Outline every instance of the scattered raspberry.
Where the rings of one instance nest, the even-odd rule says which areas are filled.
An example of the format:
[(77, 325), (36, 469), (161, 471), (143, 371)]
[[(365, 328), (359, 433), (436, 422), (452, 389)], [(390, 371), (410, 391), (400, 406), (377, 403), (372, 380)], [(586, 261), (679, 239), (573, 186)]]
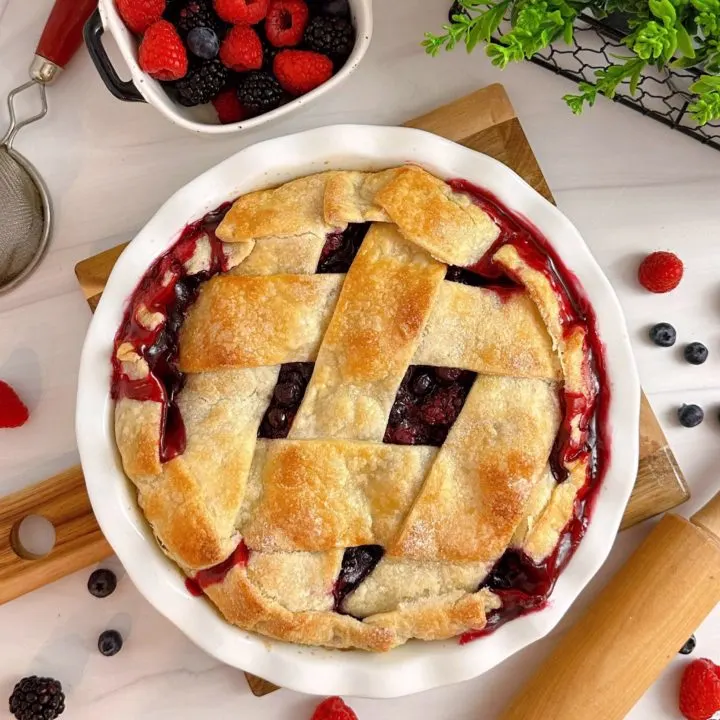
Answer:
[(222, 124), (227, 124), (241, 121), (249, 115), (247, 111), (240, 102), (235, 89), (228, 89), (218, 94), (212, 101), (219, 119)]
[(186, 75), (188, 68), (188, 61), (186, 49), (174, 26), (169, 21), (161, 20), (151, 26), (144, 35), (139, 50), (139, 64), (142, 69), (156, 79), (165, 81), (178, 80)]
[(214, 0), (214, 4), (216, 12), (220, 18), (230, 23), (237, 24), (254, 24), (259, 22), (266, 17), (270, 0)]
[(339, 697), (330, 697), (323, 701), (316, 709), (311, 720), (358, 720), (356, 713)]
[(298, 45), (302, 41), (309, 17), (309, 9), (304, 0), (272, 0), (265, 22), (265, 32), (270, 43), (276, 47), (286, 47)]
[(648, 255), (639, 266), (638, 277), (640, 284), (648, 290), (655, 293), (665, 293), (676, 288), (683, 276), (683, 263), (675, 254), (665, 251), (658, 251)]
[(686, 667), (682, 677), (680, 690), (679, 705), (680, 711), (687, 720), (709, 720), (716, 712), (720, 711), (720, 668), (708, 659), (700, 659), (692, 662)]
[(282, 50), (275, 58), (273, 65), (274, 74), (282, 87), (288, 92), (294, 95), (302, 95), (312, 90), (327, 81), (333, 75), (333, 62), (327, 57), (315, 52), (300, 50)]
[(25, 424), (29, 417), (29, 411), (13, 389), (6, 383), (0, 380), (0, 428), (16, 428)]
[(230, 29), (222, 43), (219, 56), (222, 63), (227, 67), (235, 71), (240, 72), (251, 70), (259, 70), (263, 63), (263, 50), (260, 38), (253, 28), (245, 25), (236, 25)]
[(160, 20), (165, 9), (166, 4), (166, 0), (116, 0), (117, 9), (121, 17), (129, 29), (136, 34), (143, 34), (151, 25)]

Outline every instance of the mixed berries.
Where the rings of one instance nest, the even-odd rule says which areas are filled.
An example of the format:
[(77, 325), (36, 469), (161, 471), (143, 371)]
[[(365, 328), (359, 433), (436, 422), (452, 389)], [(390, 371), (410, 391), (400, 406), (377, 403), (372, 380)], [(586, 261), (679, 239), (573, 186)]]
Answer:
[(267, 112), (311, 91), (329, 80), (346, 62), (354, 46), (355, 36), (348, 0), (193, 0), (116, 0), (118, 10), (129, 29), (141, 37), (138, 53), (140, 67), (151, 76), (162, 82), (181, 105), (190, 106), (213, 103), (221, 123), (233, 123)]

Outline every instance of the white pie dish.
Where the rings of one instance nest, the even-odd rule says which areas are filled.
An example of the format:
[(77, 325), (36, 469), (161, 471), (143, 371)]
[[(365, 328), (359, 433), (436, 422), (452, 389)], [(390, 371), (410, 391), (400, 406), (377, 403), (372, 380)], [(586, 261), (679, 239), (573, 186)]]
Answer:
[[(81, 362), (76, 424), (79, 449), (88, 490), (100, 526), (138, 588), (154, 606), (208, 653), (227, 663), (294, 690), (310, 693), (394, 697), (476, 677), (532, 642), (548, 634), (607, 557), (635, 480), (638, 457), (640, 387), (624, 320), (617, 298), (575, 228), (562, 214), (509, 169), (490, 158), (421, 130), (350, 125), (321, 128), (260, 143), (237, 154), (180, 189), (155, 215), (120, 257), (111, 275), (87, 335)], [(598, 333), (605, 346), (610, 398), (608, 418), (612, 448), (604, 482), (597, 495), (592, 521), (576, 553), (559, 578), (548, 607), (539, 612), (516, 619), (487, 637), (460, 647), (455, 640), (429, 643), (413, 642), (383, 655), (302, 647), (268, 640), (229, 625), (210, 604), (187, 594), (181, 572), (161, 552), (135, 500), (135, 490), (125, 476), (113, 439), (110, 360), (115, 333), (121, 322), (126, 301), (150, 263), (171, 246), (185, 225), (225, 202), (251, 190), (326, 169), (376, 169), (414, 160), (442, 178), (461, 177), (491, 191), (509, 208), (528, 218), (546, 237), (579, 280), (597, 315)]]

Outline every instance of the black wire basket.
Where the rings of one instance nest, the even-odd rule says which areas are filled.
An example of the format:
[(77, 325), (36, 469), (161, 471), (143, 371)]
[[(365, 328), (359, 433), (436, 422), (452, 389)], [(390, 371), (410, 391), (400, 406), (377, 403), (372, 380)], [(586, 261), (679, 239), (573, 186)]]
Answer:
[[(687, 89), (701, 75), (694, 69), (671, 69), (660, 71), (649, 67), (644, 73), (635, 95), (631, 95), (628, 84), (624, 83), (619, 87), (614, 101), (648, 116), (705, 144), (720, 150), (720, 120), (699, 127), (688, 111), (688, 106), (693, 100)], [(534, 56), (532, 62), (574, 81), (596, 81), (594, 70), (606, 68), (614, 62), (613, 55), (628, 55), (627, 47), (621, 42), (625, 34), (611, 24), (612, 20), (600, 21), (583, 14), (575, 23), (575, 46), (568, 46), (561, 42), (549, 47)]]
[[(720, 151), (720, 121), (712, 122), (700, 127), (687, 110), (693, 96), (688, 91), (689, 87), (701, 74), (693, 69), (665, 69), (661, 71), (649, 66), (643, 74), (635, 94), (631, 94), (627, 81), (618, 87), (614, 101), (652, 118)], [(622, 41), (626, 35), (621, 17), (609, 17), (602, 21), (583, 14), (576, 20), (573, 47), (559, 42), (533, 56), (531, 61), (577, 83), (583, 81), (596, 82), (595, 70), (607, 68), (616, 61), (613, 56), (627, 56), (628, 50)], [(450, 11), (450, 18), (457, 12), (457, 5), (453, 4)]]

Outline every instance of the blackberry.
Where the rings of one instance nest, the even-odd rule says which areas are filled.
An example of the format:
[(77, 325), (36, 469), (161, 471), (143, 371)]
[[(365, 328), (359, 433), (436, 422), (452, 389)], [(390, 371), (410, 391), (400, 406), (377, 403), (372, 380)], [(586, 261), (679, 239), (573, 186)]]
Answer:
[(169, 19), (176, 27), (179, 33), (184, 37), (188, 35), (191, 30), (201, 27), (211, 28), (219, 34), (221, 30), (224, 30), (224, 24), (215, 13), (211, 3), (206, 0), (187, 0), (184, 2), (176, 2), (172, 8), (168, 11)]
[(94, 596), (98, 598), (104, 598), (113, 593), (116, 588), (117, 580), (115, 573), (108, 569), (101, 568), (92, 572), (87, 582), (88, 591)]
[(198, 65), (191, 67), (186, 76), (174, 83), (180, 104), (187, 106), (193, 106), (207, 103), (217, 96), (225, 84), (228, 78), (228, 69), (218, 60), (208, 60)]
[(31, 676), (22, 679), (16, 684), (9, 700), (9, 710), (19, 720), (53, 720), (63, 713), (65, 706), (65, 699), (60, 682), (51, 678)]
[(242, 105), (252, 112), (257, 114), (271, 110), (279, 106), (283, 99), (283, 91), (277, 80), (267, 72), (261, 71), (250, 71), (241, 77), (238, 87), (238, 96)]
[(263, 22), (255, 27), (260, 38), (263, 50), (263, 69), (272, 72), (273, 62), (275, 57), (280, 49), (272, 45), (267, 38), (265, 31), (265, 23)]
[(336, 61), (346, 59), (350, 54), (354, 45), (354, 29), (351, 23), (342, 17), (332, 16), (318, 16), (311, 20), (305, 31), (304, 38), (304, 43), (310, 50), (327, 55)]

